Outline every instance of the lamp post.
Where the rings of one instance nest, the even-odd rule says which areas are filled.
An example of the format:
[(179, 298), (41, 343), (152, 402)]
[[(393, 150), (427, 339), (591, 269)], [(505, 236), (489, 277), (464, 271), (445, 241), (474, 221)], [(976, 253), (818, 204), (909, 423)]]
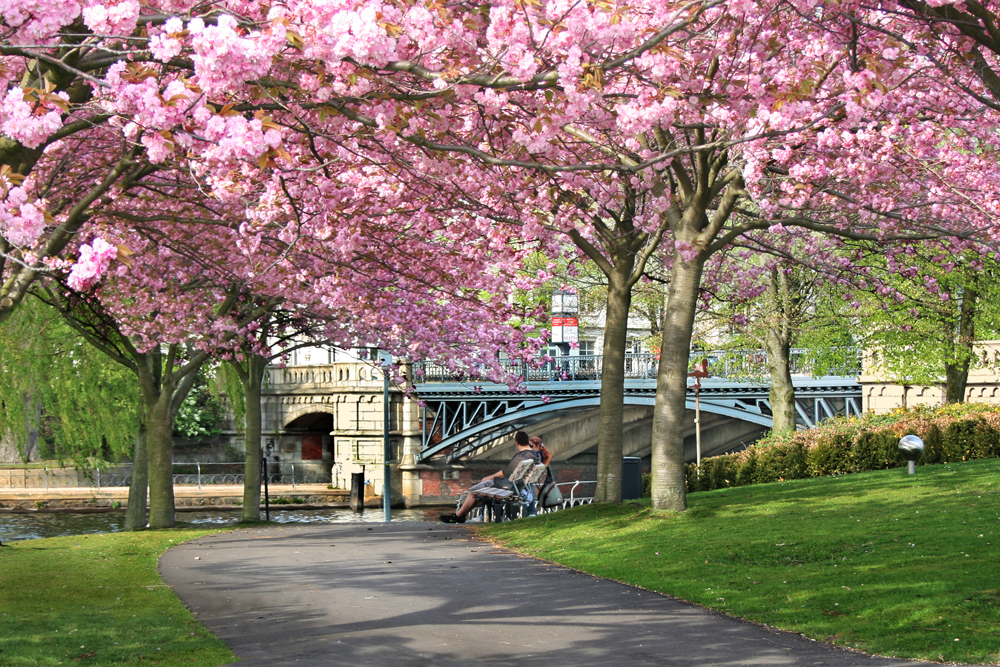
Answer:
[(391, 522), (391, 475), (390, 463), (391, 455), (390, 434), (389, 374), (392, 362), (392, 354), (379, 349), (378, 354), (383, 377), (383, 489), (383, 510), (385, 522)]
[(695, 391), (695, 416), (694, 420), (696, 440), (696, 474), (700, 477), (701, 442), (700, 425), (700, 399), (701, 379), (708, 377), (708, 361), (705, 359), (695, 366), (695, 371), (688, 373), (688, 377), (692, 377), (696, 379), (692, 386)]

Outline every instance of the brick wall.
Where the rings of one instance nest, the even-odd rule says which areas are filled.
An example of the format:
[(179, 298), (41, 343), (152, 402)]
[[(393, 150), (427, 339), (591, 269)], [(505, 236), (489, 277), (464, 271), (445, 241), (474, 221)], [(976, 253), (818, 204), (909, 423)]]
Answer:
[[(457, 470), (457, 471), (438, 469), (420, 471), (422, 493), (420, 499), (421, 504), (452, 504), (464, 495), (469, 487), (481, 480), (485, 476), (493, 474), (504, 467), (505, 462), (485, 462), (474, 468)], [(558, 483), (595, 479), (597, 466), (554, 463), (550, 466)], [(595, 488), (593, 484), (579, 486), (576, 495), (591, 496)], [(458, 473), (458, 479), (451, 478), (454, 472)], [(448, 473), (447, 479), (443, 473)]]

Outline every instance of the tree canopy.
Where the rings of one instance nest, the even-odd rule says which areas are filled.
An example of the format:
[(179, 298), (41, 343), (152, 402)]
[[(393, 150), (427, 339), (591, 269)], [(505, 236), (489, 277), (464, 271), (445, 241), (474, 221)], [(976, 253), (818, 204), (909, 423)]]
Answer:
[[(457, 368), (486, 368), (500, 378), (497, 353), (530, 354), (541, 344), (527, 327), (512, 326), (511, 286), (522, 284), (515, 267), (529, 251), (560, 255), (569, 240), (608, 277), (615, 309), (627, 312), (632, 287), (659, 246), (669, 273), (653, 434), (653, 503), (656, 508), (684, 509), (682, 445), (688, 346), (706, 266), (734, 243), (852, 267), (850, 258), (832, 252), (831, 237), (886, 244), (946, 237), (962, 251), (997, 242), (998, 77), (995, 4), (769, 0), (617, 1), (505, 0), (488, 4), (367, 0), (268, 2), (167, 0), (73, 3), (16, 0), (3, 9), (0, 171), (0, 320), (10, 315), (40, 275), (59, 275), (75, 290), (92, 289), (131, 337), (153, 344), (182, 339), (214, 353), (249, 332), (254, 318), (221, 315), (217, 305), (242, 293), (289, 303), (327, 317), (334, 342), (363, 338), (412, 357), (441, 357)], [(615, 499), (615, 470), (603, 469), (602, 498)]]

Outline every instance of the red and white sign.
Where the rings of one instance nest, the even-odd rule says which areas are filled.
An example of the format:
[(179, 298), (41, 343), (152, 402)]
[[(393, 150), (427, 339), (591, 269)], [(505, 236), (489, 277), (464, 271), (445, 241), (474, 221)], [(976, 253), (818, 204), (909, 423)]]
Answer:
[(579, 341), (579, 325), (577, 317), (566, 316), (566, 317), (551, 317), (552, 335), (551, 342), (556, 343), (574, 343)]

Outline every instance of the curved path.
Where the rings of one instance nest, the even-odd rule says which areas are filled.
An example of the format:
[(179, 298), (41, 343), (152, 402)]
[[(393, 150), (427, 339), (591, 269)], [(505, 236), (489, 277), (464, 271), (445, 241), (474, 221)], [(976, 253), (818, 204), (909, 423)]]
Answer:
[(521, 666), (620, 666), (638, 664), (702, 667), (710, 665), (827, 666), (925, 665), (929, 663), (874, 658), (736, 620), (681, 601), (520, 556), (476, 540), (461, 526), (421, 523), (312, 525), (290, 525), (238, 530), (196, 540), (169, 550), (160, 561), (161, 574), (204, 624), (241, 657), (240, 667), (439, 666), (503, 663)]

